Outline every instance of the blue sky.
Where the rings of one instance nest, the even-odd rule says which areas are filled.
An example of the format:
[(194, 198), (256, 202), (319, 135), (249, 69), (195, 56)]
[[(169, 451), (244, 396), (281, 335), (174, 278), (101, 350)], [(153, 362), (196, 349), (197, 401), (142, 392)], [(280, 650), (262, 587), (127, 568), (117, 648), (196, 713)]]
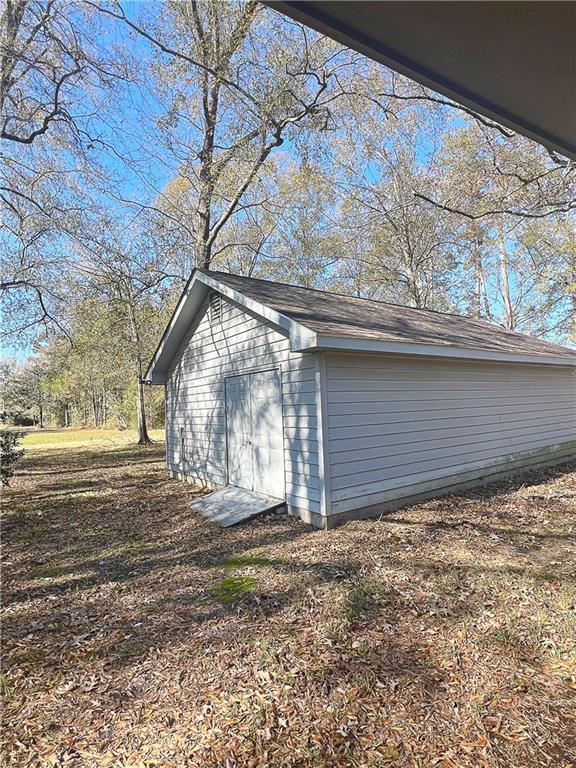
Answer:
[[(131, 207), (114, 200), (115, 196), (145, 204), (151, 202), (154, 198), (176, 174), (178, 170), (158, 143), (150, 146), (151, 124), (163, 114), (163, 106), (150, 89), (130, 83), (123, 86), (121, 102), (121, 115), (111, 115), (111, 122), (96, 118), (92, 124), (92, 130), (109, 144), (113, 144), (122, 160), (111, 151), (94, 149), (94, 153), (115, 178), (111, 195), (104, 195), (102, 203), (125, 219), (128, 232), (139, 210), (137, 206)], [(94, 39), (97, 46), (103, 50), (111, 51), (117, 46), (122, 47), (129, 44), (132, 55), (139, 59), (148, 58), (153, 54), (153, 46), (137, 34), (128, 30), (122, 22), (110, 19)], [(139, 11), (154, 13), (163, 6), (156, 2), (127, 2), (123, 6), (130, 19), (136, 20)], [(3, 346), (2, 355), (22, 360), (32, 352), (31, 347), (26, 342)], [(430, 138), (423, 132), (419, 140), (417, 155), (419, 162), (425, 164), (433, 148)], [(453, 110), (446, 110), (446, 116), (454, 128), (465, 125), (465, 119)], [(366, 176), (378, 176), (378, 168), (369, 162), (365, 168)], [(280, 151), (286, 155), (293, 154), (294, 148), (288, 138)], [(511, 280), (513, 289), (516, 281), (513, 274)], [(130, 164), (125, 162), (126, 157), (130, 159)], [(493, 303), (498, 307), (498, 299)]]

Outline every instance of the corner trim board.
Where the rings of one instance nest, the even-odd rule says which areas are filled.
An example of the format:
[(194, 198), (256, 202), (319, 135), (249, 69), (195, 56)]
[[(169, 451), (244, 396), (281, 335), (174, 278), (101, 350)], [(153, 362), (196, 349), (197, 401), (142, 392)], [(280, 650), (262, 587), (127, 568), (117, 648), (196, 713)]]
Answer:
[(330, 478), (330, 458), (327, 435), (328, 423), (326, 387), (326, 360), (323, 352), (316, 353), (316, 389), (317, 433), (320, 483), (320, 508), (322, 517), (330, 514), (331, 499)]

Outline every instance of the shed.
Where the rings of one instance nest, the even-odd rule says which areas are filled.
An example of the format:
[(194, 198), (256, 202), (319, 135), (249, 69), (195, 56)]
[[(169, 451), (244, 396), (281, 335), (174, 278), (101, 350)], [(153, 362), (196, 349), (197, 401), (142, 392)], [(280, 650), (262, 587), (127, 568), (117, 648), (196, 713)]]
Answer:
[(329, 528), (347, 519), (378, 515), (393, 508), (530, 467), (556, 463), (576, 455), (576, 351), (469, 318), (216, 272), (195, 269), (145, 375), (149, 383), (165, 385), (167, 465), (172, 476), (212, 487), (235, 486), (283, 500), (290, 512), (319, 527)]

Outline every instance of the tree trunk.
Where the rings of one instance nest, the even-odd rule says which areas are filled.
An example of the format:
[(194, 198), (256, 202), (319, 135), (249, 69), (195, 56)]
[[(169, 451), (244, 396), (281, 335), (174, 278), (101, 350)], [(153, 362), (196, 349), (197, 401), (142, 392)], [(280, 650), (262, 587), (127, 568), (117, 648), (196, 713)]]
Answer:
[(92, 408), (93, 424), (94, 428), (98, 428), (98, 410), (97, 405), (96, 394), (94, 389), (92, 389)]
[(144, 387), (142, 375), (143, 368), (142, 363), (141, 342), (135, 308), (132, 297), (128, 289), (126, 298), (122, 294), (120, 290), (120, 299), (126, 301), (127, 312), (131, 330), (135, 354), (134, 360), (137, 388), (136, 394), (137, 414), (137, 445), (146, 445), (152, 442), (147, 431), (144, 396)]
[[(211, 247), (210, 243), (212, 206), (215, 181), (213, 175), (214, 145), (218, 115), (220, 83), (216, 78), (212, 83), (206, 70), (204, 70), (201, 87), (202, 91), (202, 111), (204, 123), (204, 130), (203, 145), (199, 155), (200, 162), (199, 175), (199, 182), (200, 186), (196, 214), (196, 266), (205, 269), (210, 269), (211, 259)], [(198, 34), (203, 37), (202, 23), (199, 16), (195, 12), (195, 23)], [(204, 63), (208, 64), (206, 60), (207, 52), (205, 45), (201, 45)]]
[(482, 243), (478, 242), (476, 246), (475, 255), (476, 285), (476, 293), (477, 311), (479, 319), (483, 317), (491, 321), (491, 312), (487, 289), (481, 250)]
[(211, 217), (211, 192), (209, 180), (206, 177), (207, 171), (203, 168), (200, 173), (200, 179), (202, 186), (198, 202), (196, 229), (197, 234), (196, 251), (196, 266), (205, 269), (209, 269), (211, 261), (211, 250), (209, 244)]
[(513, 330), (515, 325), (514, 315), (510, 292), (508, 269), (507, 252), (504, 233), (501, 233), (499, 246), (500, 256), (500, 266), (501, 290), (505, 311), (505, 321), (507, 329)]
[(43, 406), (41, 402), (39, 405), (39, 427), (42, 429), (44, 426), (44, 415)]
[(107, 412), (106, 391), (103, 387), (101, 399), (102, 426), (106, 426), (107, 419), (108, 415)]
[(152, 442), (148, 434), (144, 401), (144, 385), (141, 376), (137, 375), (137, 426), (138, 436), (137, 443), (140, 445), (148, 445)]
[(576, 232), (572, 229), (569, 240), (570, 247), (568, 251), (569, 255), (568, 280), (569, 291), (572, 309), (572, 315), (573, 319), (576, 318)]

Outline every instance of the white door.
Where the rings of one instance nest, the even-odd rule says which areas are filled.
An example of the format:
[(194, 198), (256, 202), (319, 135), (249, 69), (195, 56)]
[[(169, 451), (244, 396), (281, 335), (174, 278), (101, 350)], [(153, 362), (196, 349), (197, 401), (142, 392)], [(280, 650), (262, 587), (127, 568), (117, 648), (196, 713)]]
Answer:
[(252, 417), (254, 484), (253, 490), (278, 498), (285, 498), (284, 478), (284, 456), (283, 443), (281, 382), (279, 369), (250, 374)]
[(253, 468), (252, 436), (250, 390), (248, 376), (235, 376), (225, 379), (228, 470), (228, 484), (252, 490), (254, 473)]
[(285, 498), (281, 384), (280, 373), (277, 369), (261, 372), (230, 377), (226, 379), (226, 411), (228, 466), (228, 484), (237, 486), (279, 498)]

